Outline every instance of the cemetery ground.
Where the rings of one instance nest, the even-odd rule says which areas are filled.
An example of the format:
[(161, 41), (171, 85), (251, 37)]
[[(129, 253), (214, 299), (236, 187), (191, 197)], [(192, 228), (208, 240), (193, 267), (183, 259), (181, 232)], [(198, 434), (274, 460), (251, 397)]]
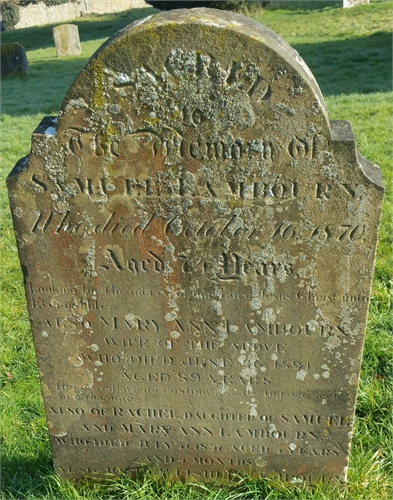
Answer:
[(341, 490), (322, 484), (313, 490), (298, 486), (288, 486), (273, 478), (258, 480), (238, 477), (229, 487), (219, 483), (203, 485), (177, 483), (164, 476), (147, 473), (144, 478), (112, 478), (99, 482), (83, 481), (73, 482), (60, 479), (53, 473), (49, 441), (24, 295), (22, 275), (19, 264), (5, 186), (5, 179), (17, 160), (29, 152), (31, 134), (44, 115), (57, 115), (66, 92), (90, 55), (110, 36), (130, 22), (153, 13), (155, 9), (138, 9), (110, 16), (86, 17), (73, 22), (79, 27), (83, 55), (61, 59), (56, 57), (51, 26), (27, 29), (3, 34), (3, 43), (19, 42), (26, 49), (30, 70), (29, 76), (5, 78), (2, 82), (0, 173), (1, 177), (0, 204), (1, 238), (0, 242), (1, 330), (1, 373), (2, 499), (107, 499), (112, 498), (213, 499), (359, 499), (390, 498), (392, 493), (391, 460), (392, 425), (391, 420), (392, 346), (391, 283), (392, 158), (391, 1), (383, 1), (345, 10), (330, 2), (305, 2), (305, 8), (255, 12), (252, 16), (279, 34), (300, 53), (312, 71), (325, 97), (330, 120), (351, 120), (359, 151), (367, 158), (381, 167), (386, 189), (357, 406), (354, 434), (347, 485)]

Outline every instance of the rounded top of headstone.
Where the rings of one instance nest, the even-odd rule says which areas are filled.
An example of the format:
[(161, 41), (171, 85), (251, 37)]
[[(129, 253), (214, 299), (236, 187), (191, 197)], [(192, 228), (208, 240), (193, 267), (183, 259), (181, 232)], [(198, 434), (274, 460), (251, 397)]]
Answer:
[[(274, 151), (275, 163), (281, 165), (284, 158), (293, 158), (304, 146), (304, 142), (318, 134), (326, 142), (330, 140), (330, 130), (323, 98), (313, 75), (295, 50), (277, 35), (262, 25), (243, 16), (219, 10), (200, 8), (165, 12), (139, 20), (120, 31), (105, 43), (90, 59), (70, 89), (62, 105), (57, 130), (61, 134), (73, 129), (100, 135), (100, 147), (104, 156), (114, 143), (120, 143), (124, 136), (146, 134), (163, 144), (168, 140), (180, 143), (186, 138), (192, 151), (193, 144), (237, 144), (243, 149), (256, 150)], [(179, 159), (166, 160), (166, 164), (179, 164)]]

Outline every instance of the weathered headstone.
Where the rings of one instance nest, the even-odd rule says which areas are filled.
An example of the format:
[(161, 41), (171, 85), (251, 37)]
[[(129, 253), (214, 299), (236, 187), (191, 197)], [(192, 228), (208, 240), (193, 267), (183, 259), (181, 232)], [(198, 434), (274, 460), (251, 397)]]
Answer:
[(1, 76), (14, 75), (19, 75), (17, 74), (25, 75), (29, 73), (29, 69), (28, 64), (26, 53), (24, 47), (18, 43), (11, 43), (7, 44), (2, 44), (1, 47), (1, 67), (0, 65)]
[(78, 26), (71, 24), (63, 24), (53, 28), (53, 33), (57, 57), (61, 57), (79, 55), (81, 54), (81, 47), (80, 43)]
[(90, 60), (65, 97), (59, 118), (47, 117), (33, 134), (31, 154), (20, 160), (7, 179), (44, 397), (56, 471), (66, 478), (136, 470), (150, 463), (181, 477), (207, 481), (245, 471), (260, 477), (274, 473), (291, 483), (345, 480), (348, 460), (383, 189), (379, 168), (358, 154), (349, 121), (328, 121), (322, 94), (305, 63), (291, 47), (268, 29), (244, 17), (221, 11), (198, 9), (159, 14), (134, 23), (109, 40)]

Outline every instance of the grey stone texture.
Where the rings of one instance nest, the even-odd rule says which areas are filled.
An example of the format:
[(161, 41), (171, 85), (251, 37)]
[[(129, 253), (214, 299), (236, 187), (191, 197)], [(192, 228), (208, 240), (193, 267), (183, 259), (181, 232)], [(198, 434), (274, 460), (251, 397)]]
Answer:
[(80, 43), (78, 26), (73, 24), (63, 24), (53, 28), (54, 44), (55, 42), (56, 53), (58, 57), (72, 56), (76, 55), (80, 55), (82, 51)]
[(9, 75), (25, 75), (29, 73), (28, 63), (25, 48), (18, 43), (10, 43), (8, 44), (1, 44), (1, 62), (0, 69), (2, 77)]
[(345, 481), (347, 470), (383, 189), (380, 170), (358, 153), (349, 121), (328, 121), (323, 97), (311, 72), (295, 50), (267, 28), (243, 16), (216, 10), (198, 9), (164, 13), (138, 21), (119, 32), (96, 52), (68, 91), (58, 118), (48, 116), (33, 134), (31, 154), (19, 161), (7, 180), (43, 392), (55, 467), (59, 475), (72, 478), (124, 471), (131, 474), (149, 463), (185, 480), (208, 481), (231, 478), (233, 472), (249, 472), (257, 477), (275, 474), (292, 484)]

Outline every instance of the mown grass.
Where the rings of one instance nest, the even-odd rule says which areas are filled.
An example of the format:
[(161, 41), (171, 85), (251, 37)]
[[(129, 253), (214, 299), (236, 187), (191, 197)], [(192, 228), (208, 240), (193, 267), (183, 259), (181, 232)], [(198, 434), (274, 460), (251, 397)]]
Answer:
[(149, 472), (142, 478), (109, 478), (103, 482), (80, 481), (76, 482), (64, 481), (55, 476), (51, 464), (51, 455), (22, 283), (5, 188), (5, 178), (18, 159), (29, 152), (31, 134), (44, 115), (57, 113), (67, 90), (89, 56), (112, 34), (137, 18), (153, 13), (154, 9), (140, 9), (109, 16), (86, 17), (75, 21), (79, 27), (83, 53), (80, 57), (56, 59), (51, 26), (3, 33), (3, 43), (18, 41), (26, 48), (31, 74), (21, 78), (5, 78), (2, 83), (2, 99), (0, 165), (0, 298), (1, 372), (2, 499), (202, 499), (318, 499), (322, 500), (390, 498), (392, 493), (391, 458), (392, 427), (391, 423), (392, 353), (391, 337), (392, 323), (392, 257), (392, 130), (391, 33), (392, 1), (382, 1), (350, 9), (340, 9), (337, 2), (302, 2), (303, 8), (298, 7), (299, 1), (281, 10), (259, 12), (252, 14), (256, 19), (277, 32), (296, 48), (314, 73), (325, 97), (330, 119), (351, 119), (359, 149), (363, 155), (380, 165), (387, 189), (383, 210), (372, 295), (362, 368), (348, 481), (343, 491), (323, 484), (313, 490), (287, 486), (273, 479), (260, 481), (240, 477), (231, 484), (185, 485), (171, 481), (167, 477)]

